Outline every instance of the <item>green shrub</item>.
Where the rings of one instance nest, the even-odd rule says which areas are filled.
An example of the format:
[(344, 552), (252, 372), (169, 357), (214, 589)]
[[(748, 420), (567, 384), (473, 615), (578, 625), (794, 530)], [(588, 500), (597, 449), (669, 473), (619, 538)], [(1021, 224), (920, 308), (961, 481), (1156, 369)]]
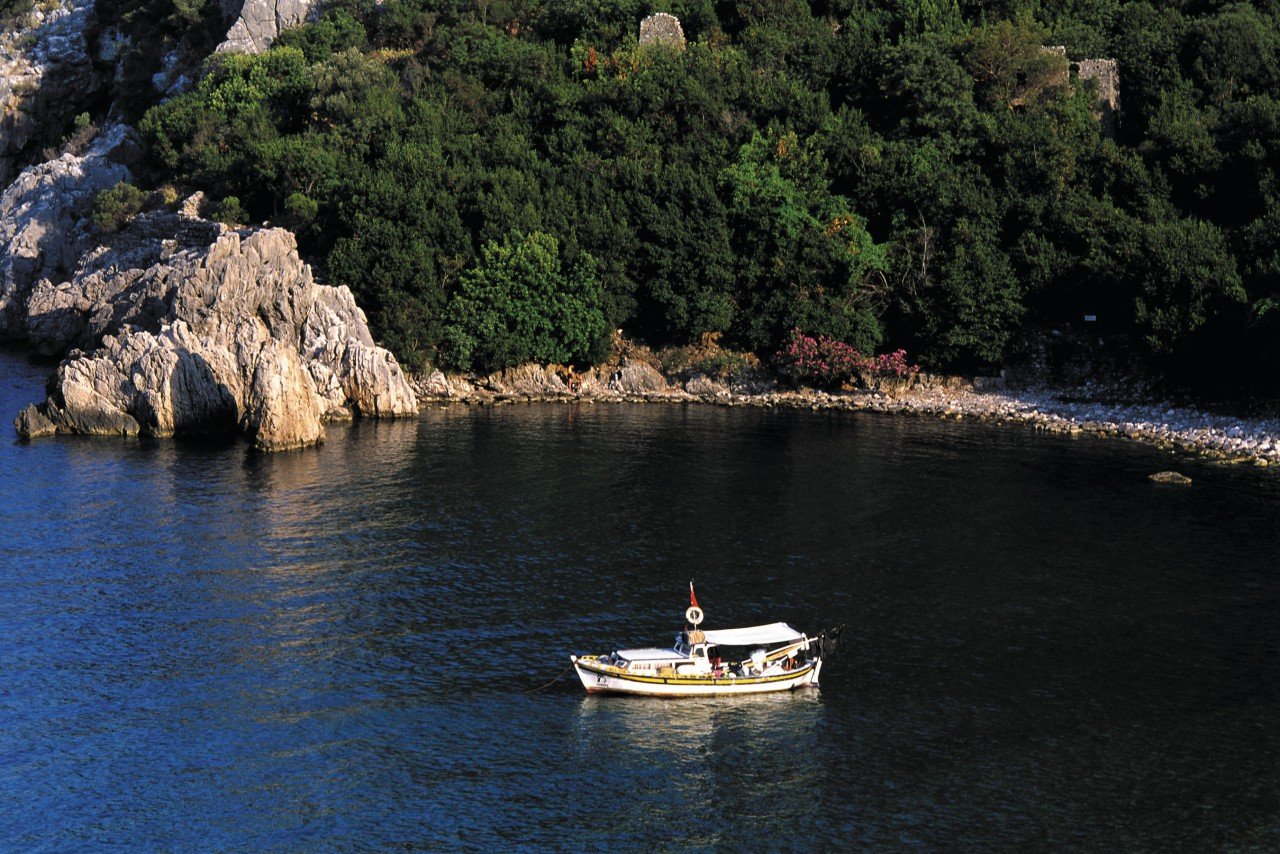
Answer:
[(147, 194), (131, 184), (122, 181), (111, 188), (100, 191), (94, 199), (92, 218), (95, 226), (100, 230), (106, 232), (116, 232), (125, 226), (142, 209)]
[(169, 207), (177, 204), (180, 198), (179, 190), (171, 184), (167, 184), (158, 188), (154, 194), (155, 203), (161, 207)]
[(319, 204), (302, 193), (293, 193), (285, 199), (283, 209), (284, 223), (294, 231), (301, 231), (309, 227), (315, 220), (319, 212)]
[(709, 376), (721, 379), (730, 379), (750, 368), (750, 363), (746, 356), (740, 353), (722, 350), (694, 361), (691, 366), (692, 370)]
[(226, 196), (213, 212), (213, 219), (229, 225), (243, 224), (248, 219), (248, 215), (241, 203), (240, 199), (235, 196)]
[(480, 263), (463, 274), (447, 308), (442, 360), (447, 366), (492, 371), (530, 361), (549, 363), (582, 362), (588, 360), (607, 327), (601, 307), (602, 291), (595, 275), (595, 261), (588, 255), (565, 270), (556, 238), (538, 231), (524, 237), (509, 237), (501, 244), (491, 241), (484, 246)]
[[(1280, 301), (1277, 170), (1280, 159), (1280, 19), (1262, 3), (1114, 3), (1082, 4), (676, 2), (689, 42), (685, 51), (637, 50), (635, 23), (653, 4), (639, 2), (493, 3), (337, 0), (316, 21), (286, 32), (264, 54), (215, 57), (185, 94), (164, 100), (149, 82), (173, 49), (193, 63), (227, 33), (218, 0), (95, 0), (90, 42), (127, 23), (112, 96), (127, 117), (152, 106), (139, 127), (147, 152), (139, 173), (242, 204), (219, 215), (232, 220), (276, 218), (298, 231), (300, 249), (327, 279), (351, 286), (378, 337), (404, 359), (492, 366), (542, 353), (603, 360), (608, 338), (577, 335), (565, 309), (536, 287), (514, 296), (497, 292), (531, 233), (554, 235), (558, 268), (534, 275), (577, 281), (586, 258), (601, 297), (569, 294), (638, 341), (677, 349), (719, 331), (726, 346), (764, 356), (794, 327), (868, 352), (906, 347), (931, 369), (987, 372), (1003, 365), (1025, 336), (1075, 328), (1092, 315), (1108, 341), (1124, 336), (1161, 365), (1186, 365), (1216, 341), (1229, 343), (1273, 395), (1279, 386), (1280, 337), (1264, 307)], [(1065, 58), (1113, 57), (1123, 71), (1123, 110), (1117, 125), (1099, 123), (1098, 86), (1069, 73)], [(493, 240), (511, 257), (475, 257)], [(736, 365), (713, 361), (701, 367), (719, 375)], [(711, 354), (690, 348), (683, 369)], [(1042, 48), (1066, 44), (1067, 57)]]
[(8, 23), (16, 20), (22, 15), (30, 11), (33, 6), (32, 0), (0, 0), (0, 22)]

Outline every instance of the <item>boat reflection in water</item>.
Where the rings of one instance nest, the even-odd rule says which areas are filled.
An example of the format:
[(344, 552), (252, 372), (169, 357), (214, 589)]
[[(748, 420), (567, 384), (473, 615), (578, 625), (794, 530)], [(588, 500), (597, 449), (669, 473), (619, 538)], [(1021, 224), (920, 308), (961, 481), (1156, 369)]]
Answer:
[(667, 840), (678, 838), (695, 847), (744, 838), (793, 839), (820, 817), (820, 790), (827, 784), (822, 733), (827, 711), (819, 691), (801, 691), (729, 697), (688, 698), (677, 702), (651, 697), (583, 696), (578, 705), (572, 741), (579, 768), (609, 769), (593, 771), (591, 785), (602, 794), (602, 809), (579, 816), (584, 843), (605, 844), (612, 838)]

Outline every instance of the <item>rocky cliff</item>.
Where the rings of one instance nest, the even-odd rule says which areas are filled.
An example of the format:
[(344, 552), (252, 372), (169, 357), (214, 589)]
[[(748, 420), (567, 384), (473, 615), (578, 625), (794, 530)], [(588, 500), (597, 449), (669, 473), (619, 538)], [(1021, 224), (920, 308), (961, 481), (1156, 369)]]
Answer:
[(137, 139), (129, 128), (116, 124), (103, 132), (82, 156), (67, 154), (24, 170), (0, 197), (0, 339), (24, 341), (46, 356), (70, 353), (58, 368), (47, 400), (24, 411), (14, 424), (24, 437), (52, 433), (173, 435), (241, 430), (261, 449), (274, 450), (314, 444), (322, 439), (324, 420), (410, 415), (416, 411), (415, 397), (393, 356), (373, 343), (365, 318), (348, 289), (318, 285), (297, 253), (293, 235), (280, 229), (232, 230), (188, 212), (158, 211), (141, 216), (124, 231), (101, 243), (89, 219), (96, 193), (131, 177), (129, 166), (137, 157)]
[[(47, 399), (22, 411), (14, 426), (26, 438), (52, 433), (177, 435), (240, 431), (263, 450), (311, 446), (323, 438), (323, 422), (357, 416), (394, 417), (416, 413), (416, 398), (393, 355), (374, 344), (364, 315), (347, 288), (316, 284), (289, 231), (273, 228), (232, 229), (200, 217), (194, 199), (181, 210), (162, 208), (139, 216), (120, 233), (105, 235), (94, 230), (91, 214), (96, 194), (132, 177), (130, 168), (140, 157), (136, 133), (117, 121), (104, 129), (83, 154), (66, 153), (11, 175), (22, 162), (30, 162), (41, 125), (60, 126), (104, 82), (96, 78), (85, 33), (92, 0), (64, 0), (40, 6), (21, 19), (21, 27), (0, 35), (0, 201), (0, 340), (22, 341), (43, 355), (64, 357), (49, 385)], [(235, 0), (223, 9), (230, 24), (223, 50), (263, 50), (284, 26), (301, 22), (311, 7), (307, 0)], [(182, 77), (176, 65), (160, 77)]]
[(29, 437), (51, 432), (167, 435), (241, 431), (264, 451), (305, 446), (322, 440), (322, 422), (355, 416), (392, 417), (416, 413), (415, 395), (391, 353), (374, 345), (363, 314), (348, 288), (319, 285), (298, 255), (293, 234), (282, 229), (258, 228), (238, 230), (177, 213), (157, 212), (143, 216), (110, 244), (87, 251), (70, 280), (59, 284), (43, 278), (32, 289), (25, 315), (27, 340), (41, 353), (69, 351), (51, 382), (48, 400), (23, 412), (15, 426)]
[(311, 12), (315, 4), (313, 0), (245, 0), (238, 11), (229, 8), (224, 4), (224, 11), (234, 11), (235, 17), (229, 28), (224, 41), (216, 48), (216, 52), (258, 53), (265, 50), (283, 29), (301, 24)]
[(61, 128), (104, 88), (106, 81), (95, 72), (85, 34), (86, 24), (93, 5), (91, 0), (57, 0), (36, 4), (29, 12), (15, 17), (8, 27), (0, 27), (0, 188), (7, 186), (21, 166), (32, 161), (43, 146), (57, 141), (44, 138), (49, 130)]
[(24, 170), (0, 196), (0, 340), (26, 340), (27, 304), (33, 287), (42, 279), (63, 283), (71, 276), (82, 255), (94, 245), (89, 218), (95, 193), (132, 177), (126, 164), (137, 156), (136, 138), (129, 129), (119, 124), (105, 131), (82, 157), (69, 154)]

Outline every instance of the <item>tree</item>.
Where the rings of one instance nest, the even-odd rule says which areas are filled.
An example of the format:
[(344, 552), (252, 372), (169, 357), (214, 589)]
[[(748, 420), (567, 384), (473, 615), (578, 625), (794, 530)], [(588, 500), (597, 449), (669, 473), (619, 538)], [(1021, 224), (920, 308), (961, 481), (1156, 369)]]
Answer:
[[(988, 221), (962, 219), (955, 223), (931, 248), (920, 244), (922, 252), (930, 252), (933, 269), (929, 275), (913, 280), (910, 289), (901, 293), (900, 317), (906, 320), (916, 352), (924, 364), (953, 367), (968, 371), (985, 370), (999, 365), (1024, 310), (1023, 292), (1008, 257), (1000, 245), (998, 233)], [(920, 263), (919, 255), (908, 260)]]
[(586, 255), (567, 270), (562, 261), (558, 241), (547, 233), (535, 232), (525, 236), (513, 235), (501, 243), (490, 241), (482, 249), (480, 262), (462, 275), (447, 308), (442, 351), (443, 362), (453, 367), (492, 371), (530, 361), (549, 363), (581, 362), (587, 360), (607, 329), (601, 307), (602, 291), (595, 277), (595, 261)]
[(1003, 20), (973, 28), (966, 42), (966, 63), (980, 91), (989, 103), (1011, 109), (1021, 104), (1033, 103), (1058, 84), (1066, 82), (1068, 70), (1065, 58), (1044, 50), (1047, 34), (1044, 28), (1028, 16), (1020, 16), (1017, 21)]
[(740, 149), (737, 161), (722, 171), (721, 179), (732, 226), (738, 274), (737, 302), (741, 312), (733, 331), (738, 341), (760, 351), (776, 345), (792, 327), (846, 342), (867, 353), (880, 344), (881, 330), (875, 314), (872, 283), (884, 267), (884, 249), (873, 242), (862, 220), (851, 211), (848, 200), (830, 193), (825, 165), (817, 146), (788, 133), (771, 140), (759, 134)]

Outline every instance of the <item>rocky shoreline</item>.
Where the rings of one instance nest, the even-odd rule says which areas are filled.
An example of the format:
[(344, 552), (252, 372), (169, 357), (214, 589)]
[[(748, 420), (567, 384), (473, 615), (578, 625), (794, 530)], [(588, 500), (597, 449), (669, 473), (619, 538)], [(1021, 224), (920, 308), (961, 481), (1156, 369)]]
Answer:
[(831, 392), (804, 388), (790, 389), (771, 381), (732, 383), (701, 375), (668, 377), (649, 364), (623, 361), (620, 365), (578, 373), (562, 367), (523, 366), (482, 377), (439, 373), (409, 377), (421, 405), (499, 405), (523, 402), (636, 403), (698, 403), (730, 407), (793, 408), (872, 412), (1019, 424), (1052, 434), (1117, 437), (1224, 461), (1252, 463), (1260, 467), (1280, 466), (1280, 418), (1236, 418), (1165, 402), (1117, 403), (1086, 397), (1085, 390), (1041, 387), (1003, 388), (1001, 382), (922, 374), (911, 379), (881, 381), (878, 388)]
[[(55, 0), (37, 7), (0, 38), (0, 341), (23, 342), (40, 354), (65, 356), (50, 385), (49, 398), (22, 411), (14, 425), (28, 438), (55, 432), (166, 435), (238, 430), (264, 450), (300, 447), (322, 440), (324, 422), (351, 418), (412, 416), (417, 403), (499, 404), (521, 400), (655, 402), (867, 411), (1019, 423), (1053, 433), (1111, 435), (1225, 459), (1280, 466), (1280, 419), (1225, 417), (1165, 403), (1112, 404), (1076, 390), (992, 388), (990, 383), (926, 376), (876, 382), (874, 389), (834, 392), (784, 388), (757, 369), (728, 380), (665, 366), (650, 353), (621, 340), (613, 364), (583, 372), (557, 367), (524, 366), (483, 377), (448, 376), (437, 372), (408, 381), (392, 355), (376, 345), (349, 290), (316, 283), (287, 231), (263, 227), (232, 229), (202, 217), (196, 200), (139, 215), (120, 233), (101, 234), (90, 220), (97, 193), (129, 180), (140, 153), (135, 131), (119, 123), (84, 127), (84, 140), (64, 140), (61, 153), (35, 161), (43, 128), (61, 128), (100, 97), (119, 69), (127, 39), (117, 30), (89, 39), (90, 0)], [(221, 7), (227, 31), (218, 51), (261, 52), (284, 26), (304, 20), (316, 5), (309, 0), (230, 0)], [(186, 47), (170, 51), (152, 85), (171, 95), (192, 83), (201, 57), (185, 56)]]
[(90, 211), (95, 194), (127, 178), (137, 142), (131, 129), (117, 124), (104, 131), (81, 157), (70, 153), (27, 169), (0, 195), (0, 340), (26, 344), (40, 355), (63, 357), (47, 388), (48, 398), (25, 408), (13, 422), (18, 435), (28, 439), (53, 434), (172, 436), (239, 432), (264, 452), (302, 447), (323, 441), (323, 423), (357, 417), (409, 417), (418, 412), (415, 396), (393, 355), (376, 344), (350, 289), (318, 283), (299, 255), (293, 233), (267, 226), (234, 228), (201, 216), (202, 196), (140, 213), (118, 232), (93, 227)]
[[(19, 436), (29, 439), (52, 434), (172, 436), (241, 433), (263, 452), (305, 447), (323, 441), (325, 423), (356, 418), (410, 417), (418, 412), (415, 396), (393, 355), (377, 345), (350, 289), (316, 282), (290, 231), (265, 225), (232, 227), (210, 217), (199, 192), (182, 202), (172, 186), (147, 195), (108, 197), (109, 216), (97, 210), (104, 191), (126, 190), (142, 152), (135, 130), (119, 121), (119, 104), (106, 111), (97, 99), (124, 75), (130, 38), (117, 29), (91, 33), (92, 0), (53, 0), (22, 14), (7, 14), (0, 38), (0, 342), (23, 343), (40, 355), (62, 357), (41, 401), (26, 407), (12, 422)], [(220, 5), (227, 36), (219, 51), (261, 52), (284, 27), (301, 22), (312, 10), (312, 0), (235, 0)], [(193, 83), (204, 57), (200, 37), (167, 46), (161, 70), (151, 78), (152, 95), (175, 94)], [(100, 129), (89, 113), (107, 117)]]

